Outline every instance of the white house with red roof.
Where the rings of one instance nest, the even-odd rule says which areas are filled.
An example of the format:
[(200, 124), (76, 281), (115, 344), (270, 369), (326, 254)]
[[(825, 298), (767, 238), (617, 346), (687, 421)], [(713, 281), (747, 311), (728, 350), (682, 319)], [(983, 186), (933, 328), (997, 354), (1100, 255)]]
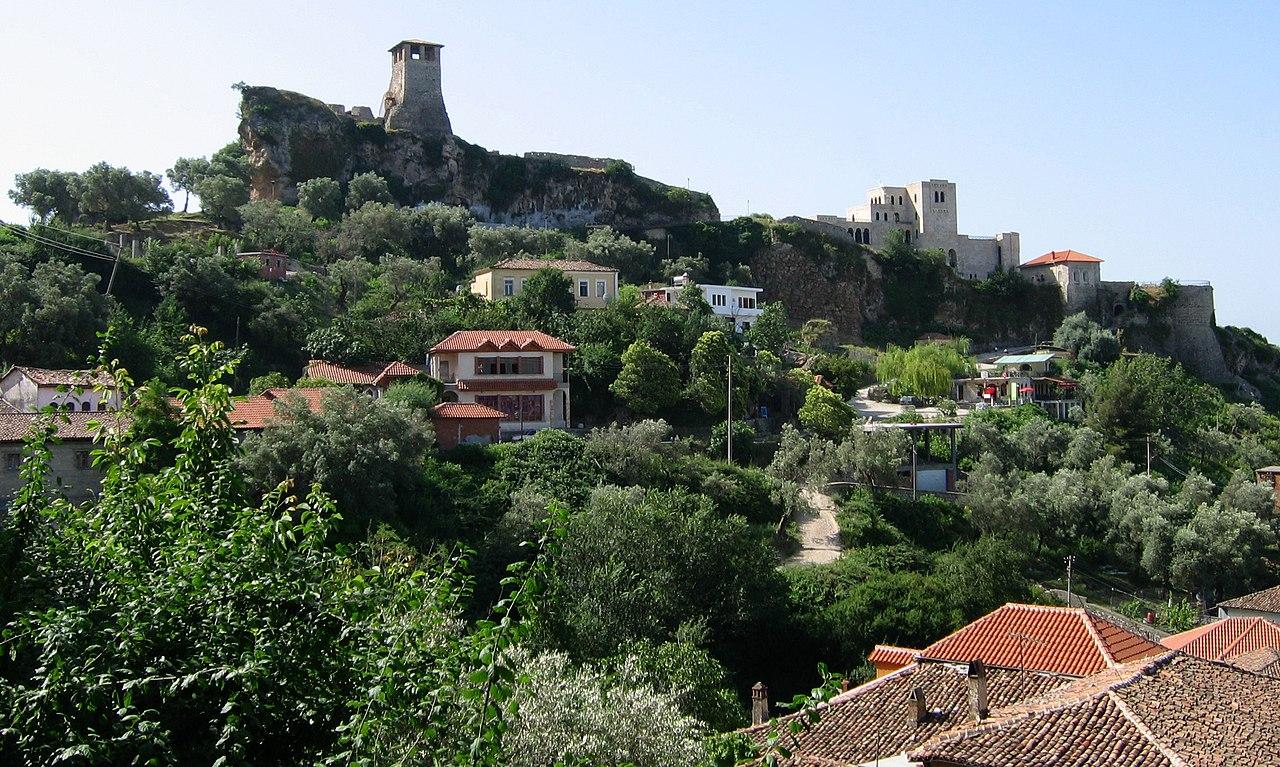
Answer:
[(469, 330), (455, 332), (431, 348), (429, 358), (429, 373), (443, 383), (445, 402), (476, 403), (501, 412), (500, 430), (503, 437), (526, 434), (547, 428), (568, 428), (570, 421), (570, 392), (566, 360), (575, 347), (540, 331)]
[(1066, 311), (1072, 313), (1085, 309), (1098, 295), (1101, 279), (1100, 270), (1102, 259), (1072, 250), (1050, 251), (1022, 265), (1020, 269), (1023, 276), (1034, 283), (1056, 283), (1062, 293)]

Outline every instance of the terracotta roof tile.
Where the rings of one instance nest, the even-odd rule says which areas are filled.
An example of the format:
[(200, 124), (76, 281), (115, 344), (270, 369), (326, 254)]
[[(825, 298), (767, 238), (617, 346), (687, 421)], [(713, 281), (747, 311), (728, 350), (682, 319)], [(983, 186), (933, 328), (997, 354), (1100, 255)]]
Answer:
[(868, 656), (868, 661), (874, 664), (905, 666), (910, 665), (915, 662), (920, 651), (915, 649), (887, 645), (877, 644)]
[(505, 417), (504, 413), (493, 408), (476, 403), (440, 403), (431, 408), (432, 418), (445, 419), (500, 419)]
[(248, 397), (234, 402), (229, 416), (232, 427), (241, 430), (261, 430), (271, 421), (279, 415), (284, 404), (290, 398), (300, 398), (312, 412), (320, 412), (323, 396), (329, 390), (322, 388), (301, 388), (299, 389), (269, 389), (261, 395)]
[[(54, 415), (56, 426), (56, 435), (60, 440), (69, 441), (93, 440), (95, 434), (88, 424), (95, 421), (111, 425), (117, 424), (126, 429), (131, 421), (127, 418), (110, 411), (98, 412), (76, 412), (60, 412)], [(10, 412), (0, 412), (0, 444), (12, 444), (21, 443), (33, 429), (38, 419), (50, 416), (42, 413)]]
[(410, 377), (423, 373), (423, 369), (400, 361), (368, 363), (345, 365), (324, 360), (313, 359), (308, 362), (305, 371), (306, 377), (317, 378), (347, 384), (359, 385), (388, 386), (395, 378)]
[[(969, 687), (965, 665), (927, 662), (908, 666), (837, 696), (822, 708), (819, 721), (797, 735), (795, 742), (786, 744), (794, 755), (781, 763), (789, 767), (808, 765), (855, 765), (900, 754), (951, 728), (964, 723), (969, 717), (968, 691)], [(988, 669), (988, 697), (991, 707), (1007, 706), (1065, 685), (1072, 680), (1055, 675), (1002, 669)], [(917, 722), (908, 707), (908, 697), (917, 686), (924, 691), (928, 716), (924, 722)], [(760, 742), (769, 734), (769, 726), (765, 724), (743, 730), (747, 735)], [(784, 729), (797, 715), (782, 717), (779, 723)]]
[(599, 265), (582, 260), (547, 259), (529, 258), (511, 258), (499, 262), (482, 273), (498, 269), (521, 270), (535, 270), (549, 268), (565, 271), (600, 272), (616, 272), (616, 269)]
[(1280, 648), (1280, 626), (1262, 617), (1228, 617), (1160, 640), (1166, 648), (1178, 649), (1193, 655), (1212, 660), (1221, 660), (1263, 648)]
[(1023, 268), (1037, 266), (1051, 265), (1069, 262), (1082, 263), (1100, 263), (1104, 260), (1072, 250), (1052, 251), (1020, 265)]
[(110, 375), (104, 372), (92, 370), (78, 370), (50, 369), (25, 366), (14, 366), (10, 373), (20, 371), (37, 384), (44, 386), (63, 386), (85, 388), (90, 388), (96, 385), (112, 386), (115, 382)]
[(455, 332), (430, 349), (430, 353), (449, 352), (497, 351), (508, 351), (513, 352), (528, 351), (573, 352), (575, 347), (559, 339), (539, 331), (521, 330), (515, 331), (493, 330), (469, 330)]
[(1218, 603), (1220, 607), (1247, 609), (1259, 611), (1280, 613), (1280, 585), (1248, 594)]
[(1236, 667), (1252, 672), (1280, 678), (1280, 649), (1265, 647), (1228, 658), (1227, 662)]
[(1197, 767), (1213, 765), (1256, 767), (1276, 764), (1280, 748), (1280, 680), (1180, 653), (1172, 652), (1113, 669), (1001, 710), (982, 723), (968, 723), (942, 734), (908, 754), (911, 759), (929, 764), (963, 765), (967, 767)]
[(1157, 654), (1163, 650), (1160, 645), (1078, 608), (1015, 604), (1007, 604), (920, 651), (922, 658), (960, 662), (979, 658), (989, 666), (1026, 669), (1076, 676), (1085, 676), (1133, 659)]

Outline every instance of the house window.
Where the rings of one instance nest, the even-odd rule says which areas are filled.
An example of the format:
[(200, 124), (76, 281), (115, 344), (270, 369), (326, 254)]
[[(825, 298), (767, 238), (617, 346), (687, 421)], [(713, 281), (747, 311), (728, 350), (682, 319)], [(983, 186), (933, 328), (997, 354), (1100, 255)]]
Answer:
[(106, 410), (106, 405), (104, 400), (99, 400), (96, 404), (96, 410), (101, 411)]
[(10, 452), (5, 454), (5, 470), (8, 472), (17, 472), (21, 464), (21, 454), (17, 452)]
[(514, 278), (508, 277), (503, 279), (503, 295), (509, 297), (514, 295), (515, 283)]
[(541, 356), (535, 357), (476, 357), (475, 375), (500, 375), (539, 374), (543, 373), (543, 360)]
[(520, 290), (523, 291), (527, 282), (527, 278), (521, 278), (520, 281)]
[(756, 299), (753, 297), (742, 297), (738, 299), (740, 307), (746, 309), (752, 309), (756, 308)]
[(476, 403), (497, 409), (504, 414), (502, 421), (513, 421), (536, 422), (544, 420), (544, 396), (539, 394), (533, 395), (481, 395), (476, 397)]
[(606, 282), (603, 280), (597, 280), (595, 284), (596, 284), (596, 298), (606, 298)]
[(900, 215), (897, 211), (893, 214), (894, 216), (894, 221), (899, 223), (900, 219)]
[(91, 455), (89, 451), (76, 451), (74, 455), (74, 465), (77, 470), (88, 470), (91, 466)]
[(80, 408), (82, 412), (87, 412), (91, 410), (91, 404), (87, 401), (81, 402), (81, 408)]
[(585, 298), (589, 297), (589, 282), (586, 280), (580, 280), (578, 284), (578, 293), (579, 297)]
[(938, 192), (940, 197), (940, 202), (946, 203), (945, 202), (946, 200), (945, 195), (945, 191)]
[(726, 296), (722, 294), (712, 294), (712, 307), (725, 307), (727, 302), (726, 301)]

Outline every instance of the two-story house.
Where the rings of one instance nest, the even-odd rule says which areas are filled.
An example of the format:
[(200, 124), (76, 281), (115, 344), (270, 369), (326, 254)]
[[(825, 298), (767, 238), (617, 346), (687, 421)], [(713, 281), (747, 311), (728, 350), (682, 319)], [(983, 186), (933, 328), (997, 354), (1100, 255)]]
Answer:
[(539, 331), (472, 330), (455, 332), (430, 349), (429, 373), (443, 383), (445, 402), (476, 403), (501, 412), (500, 434), (506, 438), (547, 428), (567, 428), (570, 422), (570, 394), (566, 360), (576, 347)]
[(524, 258), (513, 258), (504, 260), (476, 274), (471, 285), (471, 292), (490, 300), (512, 297), (519, 294), (530, 277), (539, 270), (549, 268), (561, 271), (570, 280), (572, 293), (578, 308), (601, 308), (616, 298), (618, 290), (618, 270), (584, 261), (574, 260)]
[(654, 286), (643, 288), (642, 293), (647, 302), (662, 304), (677, 304), (681, 292), (688, 284), (696, 284), (715, 315), (724, 318), (733, 323), (737, 332), (745, 332), (762, 312), (760, 298), (761, 288), (747, 286), (702, 284), (694, 283), (687, 274), (675, 278), (671, 286)]
[[(85, 412), (119, 409), (119, 392), (109, 374), (88, 370), (72, 370), (48, 369), (25, 366), (16, 366), (0, 379), (0, 398), (18, 412), (35, 412), (51, 405), (58, 409)], [(101, 393), (98, 387), (107, 387)]]
[(99, 421), (106, 429), (127, 429), (130, 423), (116, 413), (86, 413), (81, 411), (58, 413), (51, 416), (30, 412), (15, 412), (11, 411), (0, 412), (0, 510), (4, 509), (23, 487), (21, 472), (25, 439), (38, 428), (45, 418), (53, 418), (55, 440), (47, 445), (49, 452), (49, 470), (46, 478), (50, 488), (62, 493), (73, 502), (88, 500), (97, 493), (101, 480), (101, 472), (93, 465), (92, 452), (95, 448), (95, 432), (90, 426), (90, 421)]

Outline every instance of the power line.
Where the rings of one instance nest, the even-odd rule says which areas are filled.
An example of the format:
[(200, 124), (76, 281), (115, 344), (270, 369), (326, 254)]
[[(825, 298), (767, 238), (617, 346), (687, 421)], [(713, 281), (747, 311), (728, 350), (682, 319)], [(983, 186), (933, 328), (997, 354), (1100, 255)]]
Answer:
[(72, 254), (108, 261), (116, 260), (108, 255), (97, 252), (91, 251), (41, 236), (27, 230), (24, 230), (4, 222), (0, 222), (0, 226), (14, 234), (40, 244)]
[(105, 238), (95, 237), (70, 230), (62, 229), (53, 226), (46, 223), (40, 223), (33, 225), (43, 228), (79, 237), (100, 243), (104, 242)]

